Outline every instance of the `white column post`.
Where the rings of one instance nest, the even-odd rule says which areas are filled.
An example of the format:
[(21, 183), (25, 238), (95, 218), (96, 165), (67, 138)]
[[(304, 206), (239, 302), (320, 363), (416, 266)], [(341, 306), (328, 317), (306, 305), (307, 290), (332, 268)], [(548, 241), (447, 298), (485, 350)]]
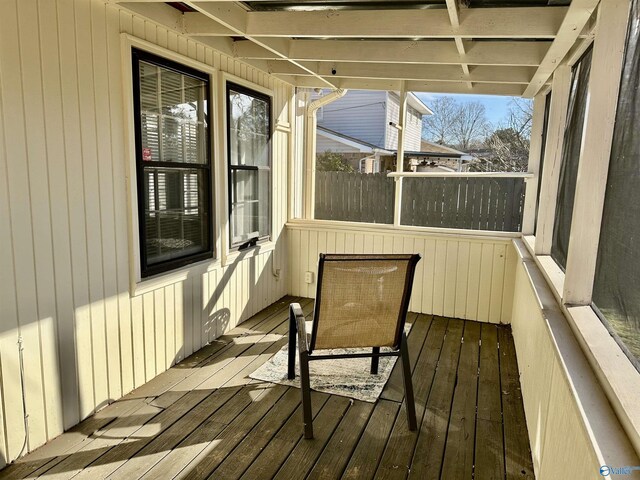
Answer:
[(562, 152), (571, 79), (571, 67), (565, 64), (558, 67), (554, 73), (552, 85), (552, 93), (545, 149), (543, 174), (541, 179), (540, 206), (538, 210), (538, 221), (536, 230), (535, 253), (539, 255), (550, 255), (554, 220), (560, 168), (562, 159)]
[(600, 3), (596, 38), (595, 38), (588, 89), (587, 103), (574, 202), (563, 295), (564, 303), (574, 305), (589, 305), (591, 301), (606, 188), (606, 182), (609, 164), (625, 45), (626, 29), (629, 16), (630, 0), (610, 0)]
[(530, 146), (528, 165), (528, 172), (533, 173), (534, 177), (526, 181), (525, 200), (523, 212), (523, 218), (522, 231), (523, 235), (532, 235), (534, 231), (536, 205), (538, 186), (540, 185), (539, 170), (542, 151), (542, 141), (545, 110), (546, 95), (540, 93), (534, 97), (532, 125), (531, 131)]
[[(407, 96), (406, 87), (406, 82), (403, 80), (401, 84), (399, 103), (398, 136), (396, 162), (396, 172), (403, 173), (404, 151), (405, 125)], [(395, 184), (394, 211), (394, 226), (400, 226), (400, 220), (402, 196), (402, 187), (403, 177), (395, 177)]]

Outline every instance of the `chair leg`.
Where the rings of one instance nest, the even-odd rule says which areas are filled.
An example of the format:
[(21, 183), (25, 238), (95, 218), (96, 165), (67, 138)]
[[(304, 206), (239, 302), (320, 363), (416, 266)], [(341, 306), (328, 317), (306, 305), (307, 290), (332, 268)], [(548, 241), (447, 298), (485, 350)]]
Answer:
[(415, 431), (417, 427), (415, 407), (410, 364), (406, 337), (403, 332), (400, 347), (400, 351), (401, 355), (403, 376), (405, 392), (405, 399), (407, 414), (408, 427), (410, 431)]
[(304, 430), (304, 439), (313, 439), (314, 436), (313, 431), (313, 422), (311, 400), (310, 390), (309, 369), (308, 352), (300, 352), (300, 374), (302, 399)]
[(295, 366), (296, 348), (297, 328), (296, 321), (296, 317), (292, 309), (290, 307), (289, 316), (289, 332), (288, 355), (288, 372), (287, 377), (290, 381), (295, 378)]
[[(370, 373), (373, 374), (378, 374), (379, 358), (378, 356), (374, 356), (373, 355), (371, 362), (371, 369)], [(379, 354), (380, 350), (380, 347), (373, 347), (372, 352), (375, 355), (375, 354)]]

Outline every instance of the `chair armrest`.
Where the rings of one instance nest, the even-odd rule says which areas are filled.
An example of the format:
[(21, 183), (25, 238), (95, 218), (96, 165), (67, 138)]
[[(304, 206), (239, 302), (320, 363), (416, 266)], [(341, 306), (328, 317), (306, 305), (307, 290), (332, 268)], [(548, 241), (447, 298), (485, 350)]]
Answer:
[(290, 311), (295, 317), (297, 329), (298, 337), (298, 350), (301, 352), (308, 352), (308, 346), (306, 328), (305, 318), (302, 309), (298, 303), (292, 303), (290, 306)]

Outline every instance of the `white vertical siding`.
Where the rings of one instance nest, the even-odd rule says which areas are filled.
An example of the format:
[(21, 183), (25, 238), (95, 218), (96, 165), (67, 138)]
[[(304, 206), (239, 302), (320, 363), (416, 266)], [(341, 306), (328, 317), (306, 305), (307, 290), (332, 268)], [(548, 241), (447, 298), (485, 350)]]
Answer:
[(516, 266), (512, 283), (513, 300), (512, 327), (517, 356), (524, 407), (536, 478), (603, 478), (598, 471), (602, 465), (621, 466), (638, 464), (638, 458), (604, 394), (568, 323), (540, 271), (520, 241), (519, 248), (509, 247), (514, 253)]
[[(18, 339), (22, 337), (29, 430), (29, 451), (44, 443), (101, 407), (137, 387), (288, 292), (286, 279), (277, 280), (271, 271), (278, 267), (284, 277), (287, 259), (282, 233), (286, 219), (287, 167), (290, 130), (289, 107), (290, 87), (264, 73), (166, 29), (99, 0), (12, 0), (4, 2), (0, 23), (0, 272), (0, 422), (0, 466), (19, 455), (24, 439), (22, 399), (20, 385)], [(273, 143), (274, 238), (277, 248), (191, 275), (185, 279), (133, 297), (129, 293), (128, 221), (123, 107), (122, 74), (120, 32), (125, 32), (273, 90), (277, 125)]]
[(307, 284), (304, 280), (304, 273), (311, 270), (317, 276), (318, 254), (323, 253), (419, 253), (422, 258), (417, 267), (410, 307), (410, 311), (496, 323), (510, 323), (512, 288), (506, 283), (512, 281), (515, 267), (515, 255), (509, 252), (510, 239), (490, 238), (483, 239), (398, 231), (370, 231), (356, 227), (336, 228), (303, 224), (290, 224), (288, 228), (289, 260), (289, 291), (292, 295), (315, 297), (316, 283)]
[[(405, 143), (404, 147), (405, 151), (420, 151), (421, 144), (422, 124), (422, 115), (415, 109), (408, 104), (406, 110), (407, 113), (404, 126), (405, 130), (405, 135), (404, 139)], [(388, 99), (387, 104), (386, 135), (386, 139), (385, 148), (394, 150), (397, 149), (398, 135), (398, 130), (389, 123), (399, 124), (399, 97), (393, 92), (387, 92)]]

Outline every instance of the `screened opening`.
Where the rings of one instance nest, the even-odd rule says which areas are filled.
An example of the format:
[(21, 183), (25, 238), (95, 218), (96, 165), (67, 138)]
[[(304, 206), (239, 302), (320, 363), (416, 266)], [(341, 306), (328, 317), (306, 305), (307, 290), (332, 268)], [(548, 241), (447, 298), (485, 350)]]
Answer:
[[(422, 118), (422, 153), (407, 152), (405, 156), (416, 156), (416, 161), (408, 163), (405, 159), (405, 171), (433, 174), (457, 174), (445, 177), (404, 177), (402, 189), (401, 225), (496, 231), (520, 231), (524, 204), (525, 182), (523, 177), (500, 177), (499, 174), (519, 174), (527, 171), (533, 109), (531, 100), (514, 97), (504, 97), (488, 95), (417, 94), (426, 101), (431, 113)], [(496, 177), (473, 177), (479, 172), (497, 173)]]
[(590, 48), (573, 67), (570, 93), (565, 131), (562, 157), (551, 250), (551, 257), (564, 269), (566, 265), (578, 169), (588, 90), (589, 75), (591, 66), (592, 48)]
[(602, 320), (636, 367), (640, 370), (640, 275), (640, 259), (638, 255), (638, 240), (640, 234), (640, 139), (638, 132), (640, 121), (640, 92), (637, 85), (640, 74), (640, 2), (634, 0), (631, 9), (631, 19), (629, 27), (616, 116), (599, 244), (598, 258), (593, 293), (593, 300)]
[[(394, 178), (387, 177), (387, 173), (396, 170), (397, 128), (399, 121), (399, 97), (395, 92), (360, 90), (349, 90), (345, 96), (326, 105), (317, 111), (315, 182), (315, 219), (388, 224), (392, 224), (394, 219)], [(414, 98), (414, 106), (409, 105), (408, 117), (415, 120), (406, 127), (414, 134), (414, 148), (419, 149), (421, 114), (416, 107), (420, 107), (420, 102)], [(324, 91), (313, 95), (312, 101), (330, 92)]]
[(271, 230), (271, 97), (238, 85), (227, 83), (228, 156), (229, 163), (230, 226), (231, 246), (242, 247), (254, 244), (259, 240), (269, 238)]
[(136, 119), (136, 150), (141, 259), (142, 277), (158, 273), (212, 256), (211, 185), (208, 121), (209, 113), (209, 84), (208, 75), (134, 48), (133, 53), (134, 87), (134, 103)]
[(541, 148), (538, 175), (538, 188), (536, 194), (536, 201), (534, 223), (534, 234), (536, 233), (540, 199), (541, 185), (543, 176), (544, 166), (545, 151), (547, 140), (550, 106), (551, 104), (552, 92), (549, 92), (545, 98), (545, 105), (542, 134), (541, 137)]
[[(497, 231), (521, 231), (525, 183), (522, 173), (527, 171), (532, 117), (532, 101), (522, 98), (485, 95), (452, 95), (408, 92), (405, 121), (400, 123), (400, 104), (398, 92), (350, 90), (345, 96), (323, 107), (321, 117), (317, 118), (315, 185), (315, 219), (391, 224), (394, 220), (395, 190), (401, 180), (400, 223), (407, 226), (452, 228)], [(397, 157), (399, 129), (401, 123), (404, 134), (404, 155), (400, 162)], [(508, 178), (472, 177), (481, 172), (509, 173)], [(388, 175), (405, 173), (418, 175), (396, 178)]]

